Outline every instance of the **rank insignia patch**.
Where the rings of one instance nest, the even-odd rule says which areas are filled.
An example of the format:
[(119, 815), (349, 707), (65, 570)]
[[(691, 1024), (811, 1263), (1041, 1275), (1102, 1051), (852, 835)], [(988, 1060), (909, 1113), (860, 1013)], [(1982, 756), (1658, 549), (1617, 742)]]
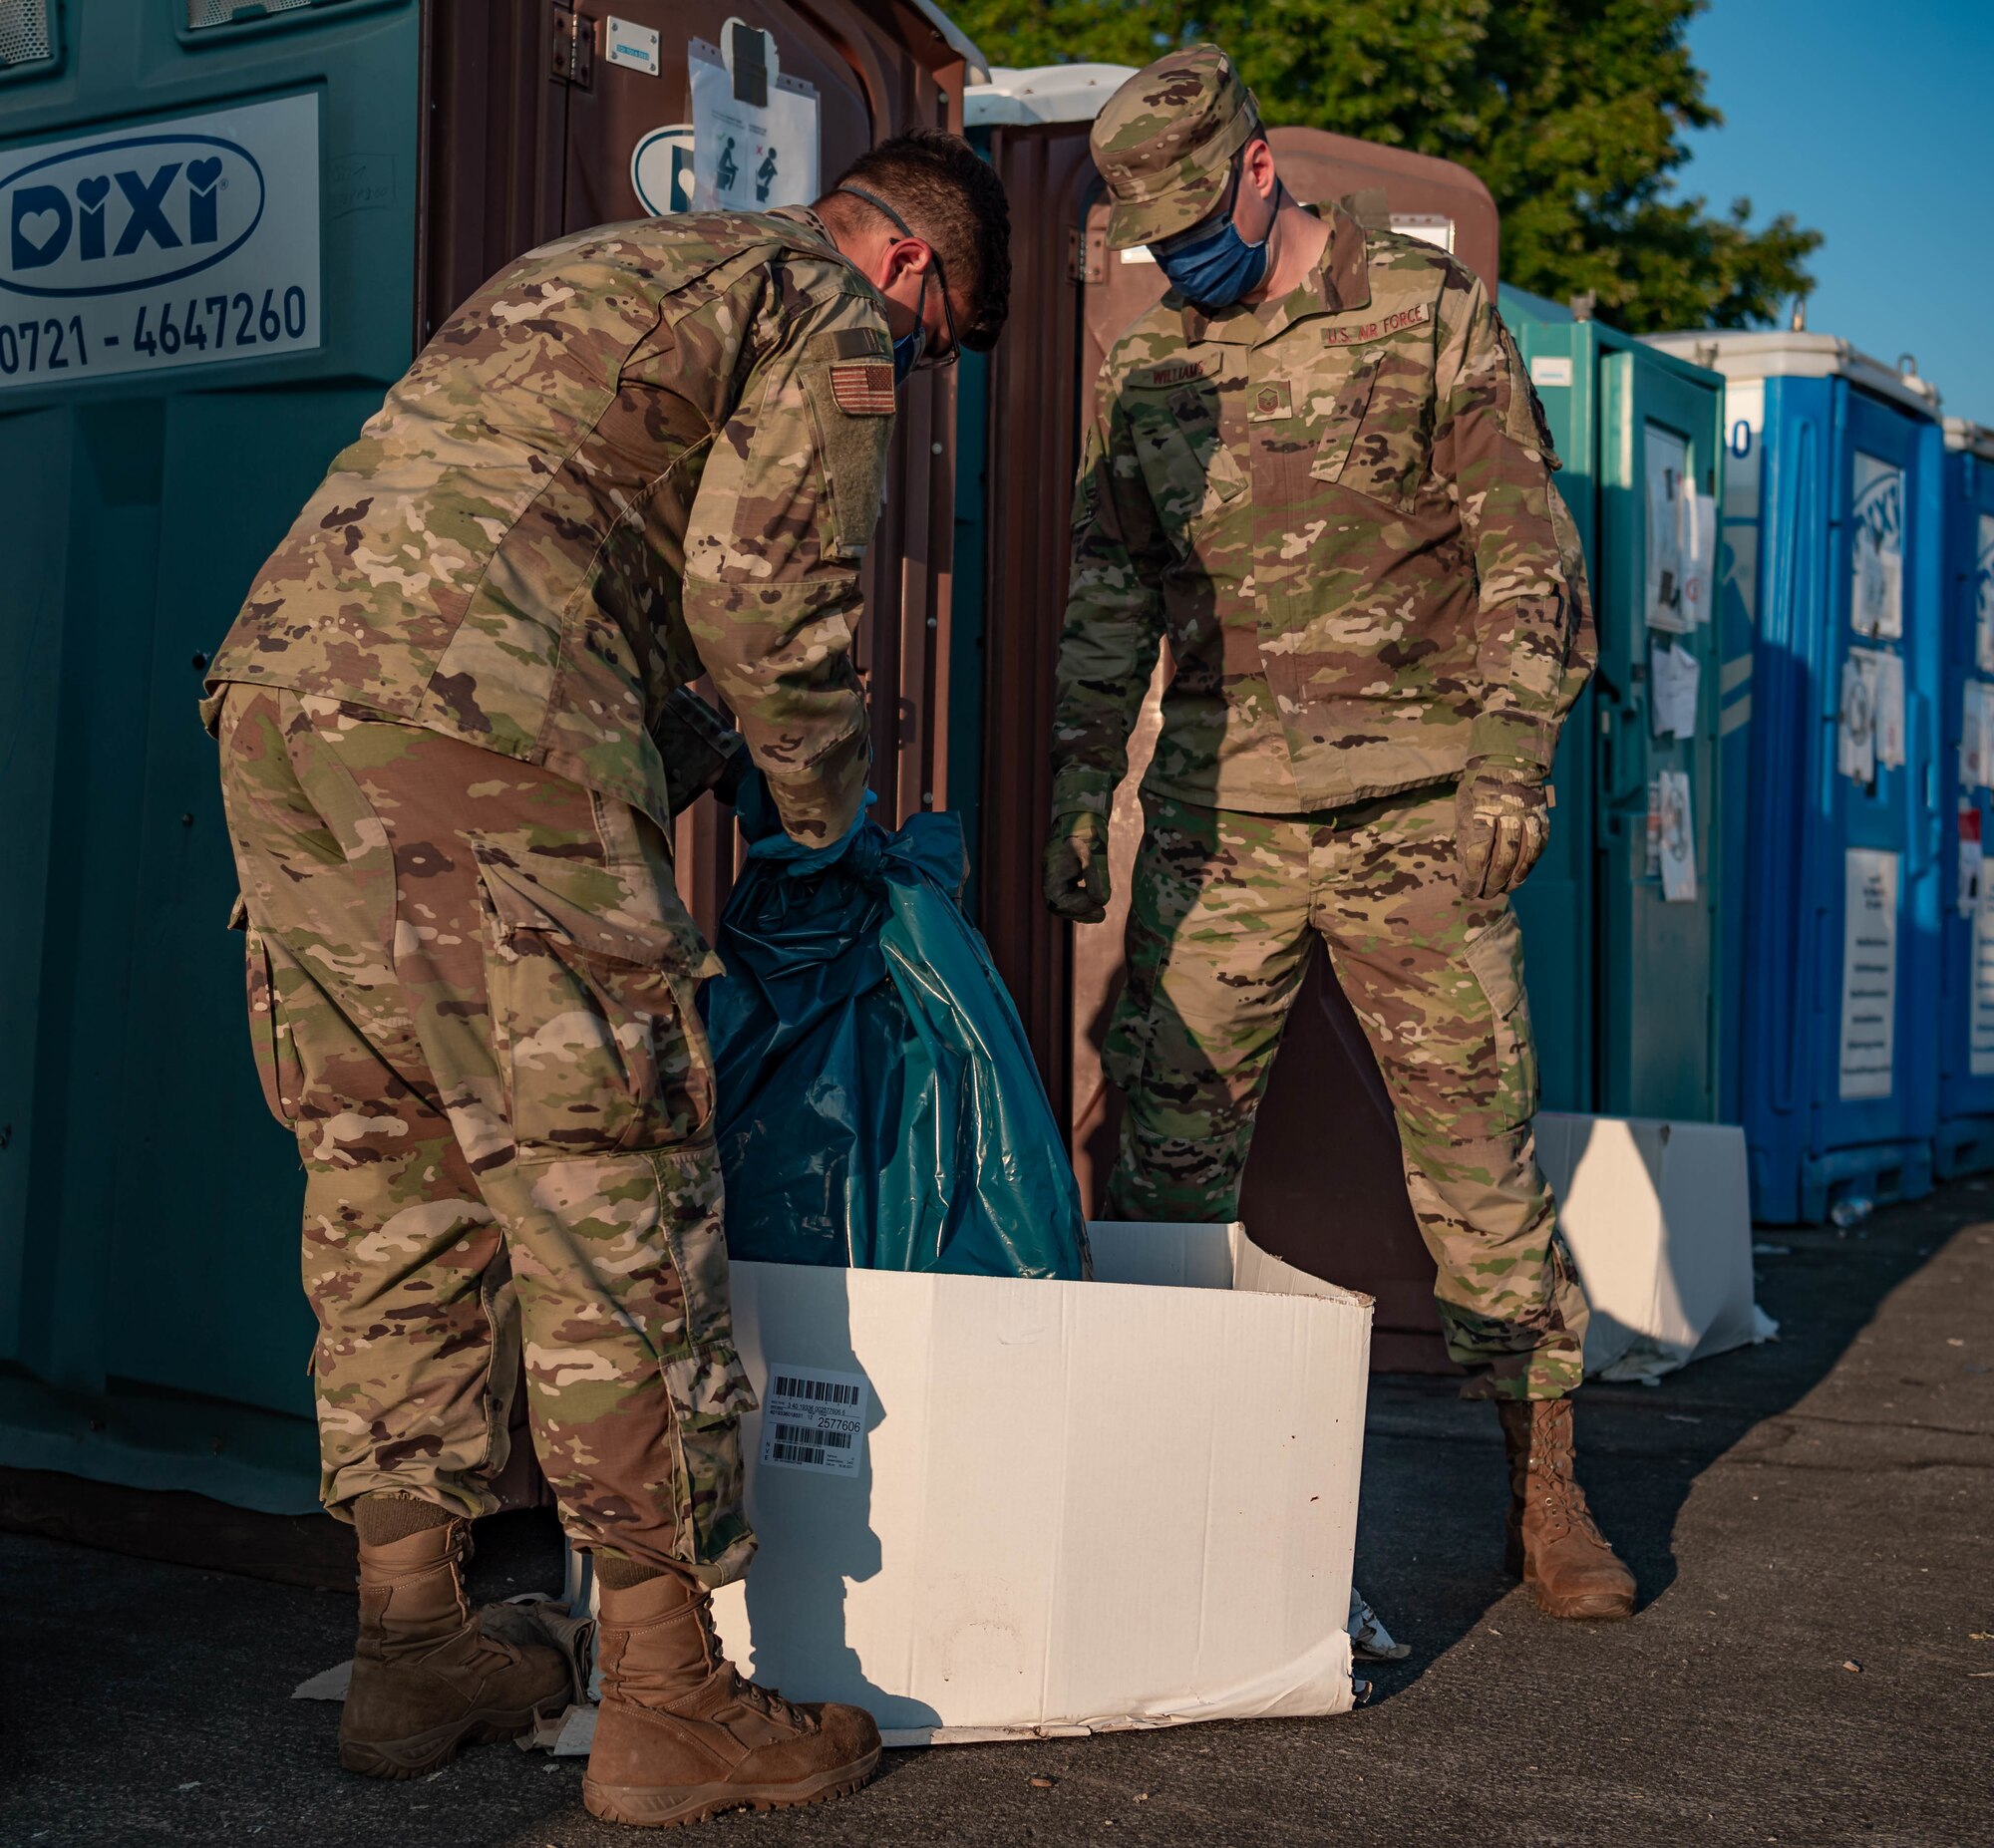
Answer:
[(1276, 380), (1252, 388), (1248, 395), (1248, 421), (1254, 422), (1291, 416), (1292, 408), (1290, 384), (1285, 380)]

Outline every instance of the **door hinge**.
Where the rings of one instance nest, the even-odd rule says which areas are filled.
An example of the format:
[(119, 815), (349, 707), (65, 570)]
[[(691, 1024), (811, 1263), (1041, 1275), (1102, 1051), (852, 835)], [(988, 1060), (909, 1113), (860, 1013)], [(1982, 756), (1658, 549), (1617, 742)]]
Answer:
[(1105, 227), (1070, 228), (1067, 272), (1070, 282), (1100, 283), (1105, 280), (1107, 271), (1107, 253)]
[(584, 89), (592, 87), (595, 20), (577, 9), (556, 5), (552, 10), (551, 74), (556, 80)]

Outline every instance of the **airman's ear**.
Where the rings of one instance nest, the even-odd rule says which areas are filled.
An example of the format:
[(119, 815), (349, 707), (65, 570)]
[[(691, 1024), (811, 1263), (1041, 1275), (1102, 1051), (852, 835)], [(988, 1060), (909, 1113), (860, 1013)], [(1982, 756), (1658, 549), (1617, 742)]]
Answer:
[(1255, 190), (1263, 196), (1271, 196), (1278, 183), (1275, 158), (1268, 141), (1262, 135), (1247, 143), (1243, 151), (1243, 172)]

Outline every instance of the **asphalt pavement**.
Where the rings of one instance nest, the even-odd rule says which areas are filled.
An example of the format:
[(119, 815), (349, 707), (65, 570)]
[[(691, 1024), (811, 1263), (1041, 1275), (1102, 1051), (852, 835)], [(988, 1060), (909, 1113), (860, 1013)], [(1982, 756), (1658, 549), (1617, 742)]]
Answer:
[[(1994, 1840), (1994, 1189), (1972, 1181), (1848, 1231), (1761, 1231), (1760, 1301), (1784, 1326), (1779, 1342), (1695, 1365), (1654, 1387), (1588, 1386), (1578, 1404), (1581, 1469), (1597, 1512), (1638, 1573), (1642, 1608), (1632, 1623), (1594, 1627), (1545, 1620), (1500, 1573), (1501, 1453), (1494, 1415), (1433, 1381), (1378, 1379), (1372, 1391), (1358, 1565), (1365, 1594), (1415, 1652), (1406, 1664), (1374, 1669), (1371, 1704), (1338, 1719), (1194, 1725), (1150, 1733), (891, 1753), (873, 1786), (838, 1805), (704, 1825), (714, 1842), (850, 1843), (1391, 1844), (1986, 1843)], [(581, 1762), (486, 1746), (426, 1780), (388, 1786), (343, 1774), (333, 1761), (337, 1707), (289, 1698), (295, 1684), (351, 1654), (351, 1595), (124, 1556), (30, 1534), (0, 1532), (0, 1843), (54, 1847), (260, 1841), (308, 1848), (574, 1848), (643, 1838), (593, 1821), (580, 1807)], [(558, 1555), (540, 1515), (487, 1522), (478, 1589), (489, 1596), (553, 1582)]]

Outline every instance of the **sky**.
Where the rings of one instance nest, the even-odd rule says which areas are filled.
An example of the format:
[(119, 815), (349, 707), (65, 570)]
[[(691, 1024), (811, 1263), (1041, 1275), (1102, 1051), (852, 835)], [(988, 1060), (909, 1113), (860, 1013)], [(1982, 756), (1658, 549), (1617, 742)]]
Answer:
[(1886, 364), (1907, 351), (1942, 394), (1944, 411), (1994, 427), (1994, 0), (1715, 0), (1690, 27), (1690, 43), (1724, 127), (1686, 136), (1694, 156), (1678, 173), (1678, 189), (1726, 207), (1738, 195), (1751, 198), (1755, 225), (1786, 209), (1826, 238), (1808, 265), (1818, 281), (1808, 304), (1809, 330), (1839, 335)]

